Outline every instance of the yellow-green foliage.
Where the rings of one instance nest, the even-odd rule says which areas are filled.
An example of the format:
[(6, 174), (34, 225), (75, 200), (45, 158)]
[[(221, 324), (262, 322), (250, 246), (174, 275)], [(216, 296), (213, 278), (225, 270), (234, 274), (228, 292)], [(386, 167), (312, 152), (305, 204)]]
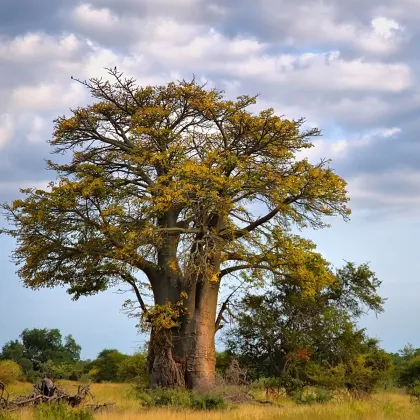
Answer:
[(22, 376), (22, 372), (21, 368), (16, 362), (9, 360), (2, 360), (4, 361), (0, 361), (0, 380), (7, 384), (15, 382), (19, 380)]
[[(309, 241), (287, 234), (291, 222), (301, 226), (326, 227), (324, 216), (348, 216), (346, 182), (331, 170), (326, 160), (316, 165), (297, 157), (298, 152), (313, 146), (311, 139), (320, 134), (320, 129), (303, 130), (304, 119), (292, 120), (277, 116), (272, 108), (254, 114), (251, 109), (257, 98), (243, 95), (233, 101), (226, 99), (221, 91), (206, 89), (195, 82), (171, 83), (165, 86), (138, 87), (133, 81), (125, 80), (121, 86), (121, 74), (110, 71), (115, 84), (93, 79), (86, 85), (96, 100), (94, 105), (75, 109), (70, 116), (56, 118), (52, 143), (56, 149), (73, 153), (71, 166), (49, 162), (49, 168), (59, 172), (59, 179), (46, 190), (29, 189), (22, 191), (27, 197), (4, 206), (13, 227), (3, 231), (20, 239), (13, 257), (22, 265), (18, 273), (27, 286), (34, 288), (68, 284), (68, 292), (77, 297), (101, 291), (118, 281), (135, 282), (132, 272), (140, 269), (150, 278), (158, 269), (177, 277), (185, 285), (191, 284), (191, 277), (216, 283), (232, 272), (243, 271), (251, 282), (286, 273), (308, 293), (313, 293), (320, 287), (335, 282), (327, 263)], [(268, 208), (266, 218), (250, 212), (251, 206), (262, 201)], [(151, 249), (171, 250), (163, 253), (169, 256), (156, 265), (151, 258)], [(195, 249), (191, 241), (197, 241), (197, 250), (192, 255), (184, 249)], [(57, 254), (64, 263), (56, 265)]]

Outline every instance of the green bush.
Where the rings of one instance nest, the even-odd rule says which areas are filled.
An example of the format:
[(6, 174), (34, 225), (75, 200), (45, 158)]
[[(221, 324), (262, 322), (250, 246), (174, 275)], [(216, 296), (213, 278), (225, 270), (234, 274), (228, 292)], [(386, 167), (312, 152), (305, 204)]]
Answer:
[(420, 381), (420, 354), (411, 360), (401, 369), (399, 377), (399, 381), (400, 385), (407, 387), (413, 386), (416, 381)]
[(187, 391), (179, 389), (169, 389), (155, 388), (157, 389), (149, 390), (151, 389), (142, 390), (137, 394), (142, 404), (147, 407), (157, 407), (166, 406), (184, 408), (189, 407), (191, 402), (190, 393)]
[(6, 384), (12, 383), (17, 381), (22, 378), (23, 373), (21, 368), (15, 361), (9, 360), (1, 360), (0, 363), (0, 380)]
[(41, 372), (33, 370), (29, 370), (29, 371), (25, 373), (25, 377), (28, 382), (35, 383), (41, 380), (44, 375)]
[(207, 394), (202, 395), (193, 393), (191, 395), (191, 408), (198, 410), (213, 410), (226, 409), (227, 405), (223, 398), (219, 395)]
[(104, 349), (98, 356), (96, 360), (91, 363), (92, 367), (91, 371), (89, 373), (96, 382), (120, 382), (119, 371), (119, 367), (125, 360), (130, 358), (130, 356), (123, 354), (118, 351), (114, 349)]
[(147, 366), (147, 356), (141, 353), (137, 353), (124, 359), (119, 363), (117, 375), (119, 380), (123, 382), (127, 382), (131, 381), (136, 383), (140, 386), (147, 387), (149, 383), (149, 378)]
[(298, 404), (324, 404), (329, 402), (333, 397), (333, 393), (329, 390), (324, 388), (318, 387), (316, 388), (299, 390), (294, 392), (291, 398)]
[(7, 413), (3, 412), (0, 411), (0, 420), (11, 420), (13, 419), (11, 415)]
[(78, 381), (83, 374), (84, 365), (80, 362), (55, 362), (49, 359), (49, 361), (41, 365), (40, 370), (41, 371), (53, 376), (56, 379), (64, 379)]
[(381, 349), (374, 349), (369, 352), (357, 355), (343, 363), (337, 365), (330, 368), (322, 366), (313, 362), (308, 365), (307, 374), (312, 384), (332, 390), (333, 389), (347, 388), (353, 395), (363, 394), (365, 395), (370, 394), (376, 389), (385, 383), (390, 380), (392, 372), (392, 361), (391, 357)]
[(223, 409), (227, 407), (226, 403), (222, 397), (218, 395), (208, 394), (199, 394), (195, 392), (179, 389), (167, 389), (157, 388), (152, 390), (148, 389), (139, 389), (137, 395), (144, 407), (160, 407), (183, 408), (188, 408), (198, 410), (212, 410)]
[(36, 420), (93, 420), (94, 418), (92, 413), (88, 411), (77, 409), (73, 409), (67, 405), (61, 404), (41, 404), (35, 408), (34, 414)]
[(407, 392), (415, 402), (420, 402), (420, 380), (416, 380), (407, 388)]

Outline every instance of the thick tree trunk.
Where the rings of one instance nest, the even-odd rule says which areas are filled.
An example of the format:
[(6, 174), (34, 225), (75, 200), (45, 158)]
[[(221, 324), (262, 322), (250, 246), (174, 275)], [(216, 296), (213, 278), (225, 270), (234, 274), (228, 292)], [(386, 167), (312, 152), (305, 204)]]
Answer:
[(195, 300), (195, 311), (191, 321), (191, 326), (187, 337), (188, 341), (188, 350), (186, 364), (186, 385), (190, 388), (205, 390), (214, 386), (215, 376), (215, 324), (219, 283), (202, 282), (197, 284), (197, 288)]
[[(173, 305), (183, 302), (184, 311), (177, 320), (179, 326), (163, 333), (154, 331), (151, 336), (150, 372), (151, 386), (185, 386), (196, 389), (208, 389), (214, 385), (215, 375), (215, 324), (219, 286), (219, 282), (196, 278), (183, 279), (180, 275), (180, 271), (177, 265), (177, 249), (179, 236), (169, 234), (164, 240), (158, 253), (158, 264), (162, 269), (160, 278), (152, 280), (152, 286), (155, 303), (163, 306), (169, 302)], [(168, 213), (159, 223), (159, 225), (172, 227), (176, 226), (177, 214)], [(220, 255), (213, 255), (209, 261), (214, 273), (219, 272), (220, 264)], [(202, 250), (198, 236), (195, 251), (198, 255)], [(200, 276), (199, 269), (196, 277)]]
[(164, 341), (152, 331), (149, 350), (149, 363), (151, 387), (161, 386), (166, 387), (183, 386), (196, 389), (205, 390), (210, 388), (214, 385), (215, 375), (215, 346), (214, 341), (216, 312), (219, 283), (200, 282), (187, 290), (188, 298), (186, 302), (187, 312), (180, 318), (180, 327), (169, 332)]
[(191, 389), (207, 390), (214, 386), (215, 376), (215, 350), (214, 337), (215, 331), (214, 322), (214, 318), (209, 318), (204, 314), (198, 313), (194, 316), (192, 332), (188, 338), (189, 349), (186, 362), (186, 386)]

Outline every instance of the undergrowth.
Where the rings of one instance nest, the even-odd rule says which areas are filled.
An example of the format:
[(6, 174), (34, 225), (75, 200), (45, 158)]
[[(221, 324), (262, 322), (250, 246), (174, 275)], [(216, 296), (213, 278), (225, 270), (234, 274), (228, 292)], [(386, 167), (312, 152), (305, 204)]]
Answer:
[(139, 389), (137, 395), (142, 405), (149, 408), (156, 407), (167, 407), (184, 409), (203, 410), (217, 410), (224, 409), (228, 406), (222, 396), (208, 393), (206, 394), (200, 394), (196, 392), (177, 389), (164, 389), (158, 388), (156, 389)]
[(93, 420), (94, 418), (92, 413), (88, 411), (81, 409), (74, 409), (64, 404), (42, 404), (36, 407), (34, 411), (34, 416), (36, 420)]

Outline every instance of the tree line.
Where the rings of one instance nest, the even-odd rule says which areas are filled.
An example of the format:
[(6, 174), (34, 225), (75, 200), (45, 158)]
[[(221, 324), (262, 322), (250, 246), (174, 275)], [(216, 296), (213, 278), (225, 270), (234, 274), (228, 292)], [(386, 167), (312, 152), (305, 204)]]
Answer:
[(148, 384), (146, 355), (141, 351), (132, 355), (123, 354), (116, 349), (103, 349), (94, 360), (84, 360), (80, 359), (81, 346), (77, 344), (73, 337), (69, 335), (63, 338), (59, 329), (25, 329), (21, 334), (19, 339), (7, 342), (3, 345), (0, 355), (0, 380), (7, 382), (18, 379), (35, 382), (45, 376), (52, 377), (56, 379), (65, 379), (77, 381), (110, 382), (124, 382), (135, 381), (139, 383)]
[[(305, 310), (300, 313), (303, 323), (299, 328), (294, 322), (293, 329), (284, 328), (282, 317), (275, 317), (276, 312), (261, 301), (266, 299), (272, 304), (271, 296), (261, 297), (246, 308), (234, 326), (224, 336), (226, 349), (216, 353), (216, 368), (218, 379), (227, 384), (242, 385), (255, 381), (271, 387), (284, 389), (287, 395), (294, 397), (308, 387), (324, 388), (330, 391), (346, 389), (354, 395), (366, 395), (383, 388), (402, 387), (418, 397), (420, 389), (420, 350), (408, 345), (396, 353), (388, 353), (379, 347), (378, 341), (367, 336), (364, 330), (358, 329), (349, 320), (349, 314), (339, 314), (342, 309), (324, 313), (327, 330), (318, 316), (314, 316), (314, 301), (308, 305), (307, 296), (297, 296), (295, 291), (291, 301), (288, 296), (283, 298)], [(80, 355), (81, 348), (71, 335), (62, 338), (59, 329), (25, 329), (18, 340), (9, 341), (3, 345), (0, 355), (0, 380), (6, 383), (23, 380), (35, 382), (45, 376), (61, 379), (89, 382), (130, 382), (143, 389), (150, 385), (150, 378), (147, 367), (147, 352), (139, 352), (132, 355), (123, 354), (116, 349), (103, 349), (94, 360), (81, 360)], [(240, 379), (231, 372), (238, 364), (243, 375)], [(306, 328), (307, 321), (318, 328)], [(245, 296), (241, 305), (249, 302), (249, 297)], [(326, 310), (325, 306), (320, 306), (315, 312)], [(288, 312), (288, 316), (296, 316), (296, 312)], [(277, 329), (280, 321), (283, 329)], [(348, 264), (347, 270), (355, 267)], [(363, 275), (372, 275), (368, 270)], [(365, 265), (358, 270), (366, 270)], [(252, 312), (252, 321), (248, 316)], [(275, 306), (280, 306), (276, 300)]]

